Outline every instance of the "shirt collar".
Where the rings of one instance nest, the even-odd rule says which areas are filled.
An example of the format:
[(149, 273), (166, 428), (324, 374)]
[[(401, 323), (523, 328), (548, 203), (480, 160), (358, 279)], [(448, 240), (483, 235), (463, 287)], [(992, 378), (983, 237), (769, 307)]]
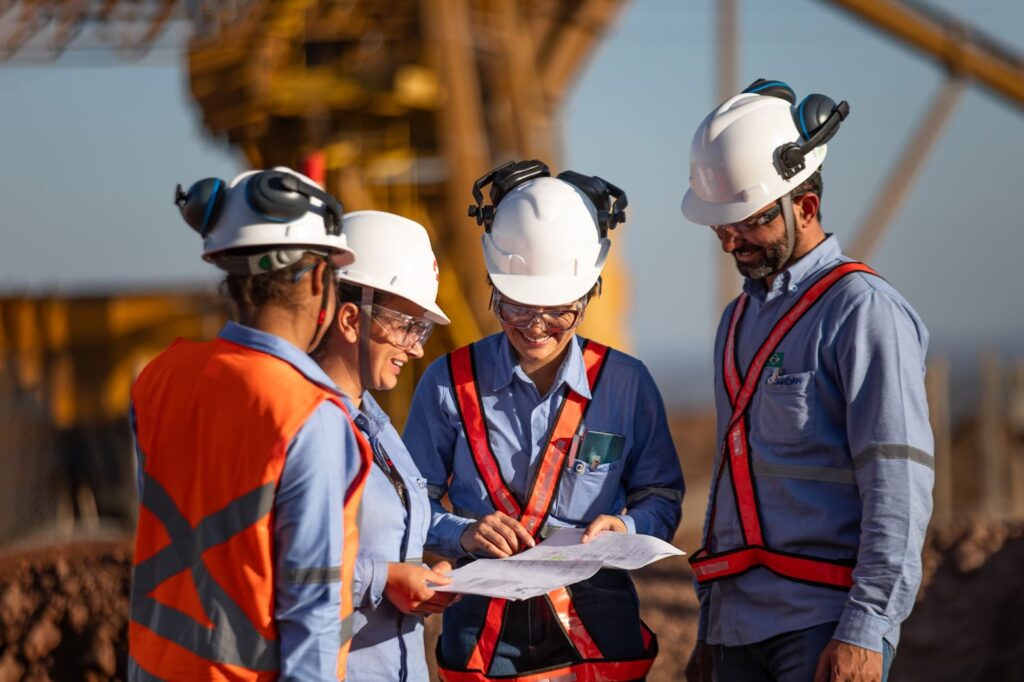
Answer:
[(763, 279), (745, 279), (743, 289), (745, 293), (762, 301), (771, 298), (789, 293), (797, 293), (809, 277), (818, 273), (823, 266), (838, 259), (842, 255), (837, 238), (830, 234), (826, 239), (778, 275), (774, 280), (770, 291), (765, 287)]
[(218, 338), (271, 355), (288, 363), (312, 382), (340, 395), (340, 390), (318, 364), (304, 352), (289, 342), (273, 334), (230, 321), (221, 329)]
[[(587, 399), (592, 398), (584, 364), (581, 346), (583, 339), (576, 334), (569, 344), (569, 348), (556, 375), (552, 389), (557, 390), (563, 382), (574, 392)], [(509, 385), (514, 376), (529, 384), (533, 383), (514, 357), (514, 352), (506, 335), (502, 332), (494, 370), (493, 390), (496, 391)]]
[(345, 403), (349, 410), (357, 427), (370, 439), (376, 439), (382, 430), (390, 421), (387, 415), (368, 391), (363, 391), (359, 409), (355, 407), (345, 395)]

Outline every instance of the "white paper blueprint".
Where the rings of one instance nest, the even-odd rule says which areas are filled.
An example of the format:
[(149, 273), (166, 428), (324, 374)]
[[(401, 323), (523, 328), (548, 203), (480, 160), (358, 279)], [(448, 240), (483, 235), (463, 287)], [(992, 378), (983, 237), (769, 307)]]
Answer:
[(453, 581), (450, 585), (433, 587), (436, 591), (472, 594), (514, 600), (521, 600), (545, 594), (555, 589), (587, 579), (603, 568), (634, 570), (658, 560), (685, 553), (671, 545), (651, 536), (603, 532), (585, 544), (579, 544), (584, 529), (566, 528), (559, 531), (533, 548), (507, 559), (479, 559), (447, 574)]

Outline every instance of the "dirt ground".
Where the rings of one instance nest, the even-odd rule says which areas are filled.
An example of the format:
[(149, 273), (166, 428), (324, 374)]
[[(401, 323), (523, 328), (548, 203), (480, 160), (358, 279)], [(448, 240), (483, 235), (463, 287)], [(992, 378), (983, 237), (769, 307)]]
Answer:
[[(1024, 680), (1024, 524), (971, 520), (930, 533), (924, 554), (925, 580), (915, 611), (904, 627), (903, 636), (891, 677), (893, 682), (941, 682), (945, 680), (999, 682)], [(95, 682), (125, 679), (127, 617), (130, 580), (130, 542), (82, 542), (18, 553), (0, 554), (0, 682), (58, 680)], [(635, 573), (644, 619), (659, 636), (660, 655), (649, 678), (652, 682), (677, 681), (693, 644), (696, 632), (697, 605), (687, 561), (680, 557), (662, 561)], [(706, 499), (713, 437), (707, 415), (673, 421), (672, 427), (687, 477), (688, 492), (684, 505), (684, 520), (673, 542), (690, 553), (697, 547)], [(438, 625), (436, 617), (428, 628), (428, 651)]]

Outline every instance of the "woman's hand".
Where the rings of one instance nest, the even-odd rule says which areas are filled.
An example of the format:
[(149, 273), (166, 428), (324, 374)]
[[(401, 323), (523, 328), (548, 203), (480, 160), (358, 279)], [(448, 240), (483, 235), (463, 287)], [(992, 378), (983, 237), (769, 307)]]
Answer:
[(626, 525), (622, 519), (616, 516), (604, 515), (600, 515), (591, 522), (586, 529), (581, 539), (581, 543), (587, 543), (597, 535), (605, 530), (609, 531), (623, 533), (629, 532)]
[(519, 521), (501, 512), (494, 512), (468, 526), (461, 535), (460, 541), (464, 550), (473, 554), (485, 553), (498, 558), (505, 558), (534, 546), (535, 541)]
[(443, 575), (453, 569), (447, 561), (441, 561), (432, 568), (413, 564), (397, 563), (389, 563), (387, 581), (384, 592), (386, 598), (403, 613), (426, 616), (443, 611), (458, 595), (452, 593), (436, 592), (426, 585), (428, 581), (436, 585), (446, 585), (451, 583), (451, 579)]

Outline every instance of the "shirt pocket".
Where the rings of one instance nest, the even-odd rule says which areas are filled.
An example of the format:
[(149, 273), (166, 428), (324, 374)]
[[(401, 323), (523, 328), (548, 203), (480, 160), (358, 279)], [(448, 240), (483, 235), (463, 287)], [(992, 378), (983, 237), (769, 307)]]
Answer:
[(814, 371), (793, 374), (779, 375), (770, 381), (764, 379), (758, 390), (760, 394), (756, 418), (756, 422), (760, 437), (770, 444), (791, 445), (799, 444), (813, 433), (813, 413)]
[(621, 497), (620, 482), (623, 464), (623, 458), (616, 461), (600, 465), (595, 469), (578, 460), (564, 469), (558, 490), (556, 516), (565, 521), (578, 524), (588, 523), (601, 514), (618, 514), (622, 509), (613, 509), (612, 505)]

